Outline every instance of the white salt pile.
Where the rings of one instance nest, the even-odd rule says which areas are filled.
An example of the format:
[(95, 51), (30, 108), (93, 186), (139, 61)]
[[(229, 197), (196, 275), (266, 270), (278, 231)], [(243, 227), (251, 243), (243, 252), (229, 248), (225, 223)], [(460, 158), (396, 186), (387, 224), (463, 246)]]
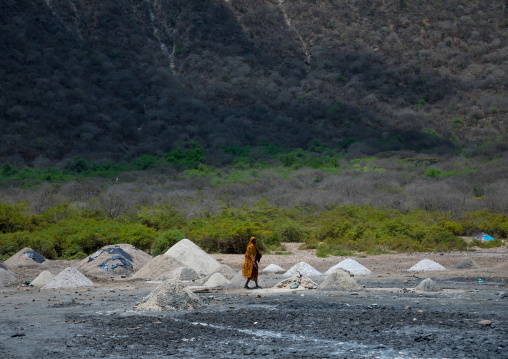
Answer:
[(284, 280), (280, 282), (274, 286), (275, 288), (290, 289), (298, 289), (296, 288), (303, 289), (311, 289), (316, 288), (318, 287), (317, 283), (314, 282), (310, 279), (304, 275), (302, 276), (297, 275), (293, 275), (293, 276)]
[(15, 276), (8, 271), (5, 267), (0, 265), (0, 285), (4, 286), (14, 282), (17, 280)]
[(4, 262), (5, 266), (12, 268), (20, 267), (25, 266), (35, 266), (39, 267), (45, 265), (46, 259), (38, 253), (31, 248), (25, 247), (9, 258)]
[(205, 287), (213, 288), (218, 287), (225, 287), (229, 285), (230, 281), (227, 279), (221, 274), (217, 272), (213, 274), (210, 277), (203, 285)]
[(457, 269), (479, 269), (481, 268), (473, 259), (469, 258), (465, 258), (461, 260), (452, 268)]
[(220, 269), (220, 263), (198, 246), (188, 239), (182, 239), (170, 248), (168, 250), (165, 254), (177, 260), (187, 266), (195, 270), (200, 275), (205, 276), (213, 273)]
[(446, 268), (434, 261), (428, 259), (424, 259), (419, 262), (407, 270), (410, 271), (419, 271), (423, 272), (428, 271), (435, 271), (446, 270)]
[(140, 303), (134, 306), (134, 309), (141, 311), (158, 311), (181, 310), (191, 310), (203, 307), (204, 305), (200, 298), (183, 284), (173, 280), (168, 280), (163, 282), (154, 290)]
[(327, 277), (319, 287), (319, 289), (326, 290), (344, 290), (348, 291), (359, 290), (363, 288), (352, 278), (352, 274), (342, 268), (338, 268), (328, 275)]
[(269, 265), (260, 272), (277, 273), (281, 273), (286, 271), (285, 269), (275, 264), (271, 264)]
[(326, 271), (325, 274), (328, 275), (332, 273), (337, 269), (341, 268), (346, 270), (350, 272), (355, 275), (369, 275), (373, 273), (367, 268), (353, 259), (345, 259), (339, 263), (334, 266), (333, 266)]
[(140, 279), (153, 280), (159, 276), (170, 272), (179, 267), (183, 267), (185, 265), (172, 257), (165, 255), (160, 255), (154, 258), (153, 258), (131, 277), (135, 279)]
[(77, 268), (82, 272), (88, 275), (101, 276), (115, 276), (124, 275), (129, 276), (143, 267), (146, 263), (152, 259), (150, 255), (130, 244), (116, 244), (102, 247), (102, 248), (86, 258), (82, 260)]
[(439, 291), (439, 287), (437, 285), (432, 279), (428, 278), (426, 278), (415, 288), (417, 291), (428, 292), (434, 292)]
[[(173, 280), (184, 282), (190, 282), (199, 279), (199, 275), (192, 269), (187, 267), (182, 266), (173, 270), (167, 274), (163, 274), (155, 278), (156, 281), (160, 281)], [(170, 257), (167, 257), (173, 260), (175, 260)]]
[(61, 272), (50, 282), (45, 286), (41, 289), (57, 289), (70, 288), (87, 287), (94, 286), (94, 283), (75, 268), (71, 267), (68, 267)]
[(32, 286), (41, 288), (45, 286), (51, 282), (55, 277), (55, 275), (50, 272), (46, 270), (46, 271), (41, 272), (31, 283)]
[(286, 272), (282, 275), (287, 276), (300, 275), (298, 274), (309, 276), (318, 276), (322, 275), (322, 274), (306, 262), (299, 262), (292, 267)]

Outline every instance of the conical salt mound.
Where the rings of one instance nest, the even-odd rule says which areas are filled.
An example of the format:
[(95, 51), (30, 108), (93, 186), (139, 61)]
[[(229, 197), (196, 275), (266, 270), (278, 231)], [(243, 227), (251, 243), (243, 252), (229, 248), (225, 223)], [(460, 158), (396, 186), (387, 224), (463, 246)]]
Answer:
[(271, 264), (269, 265), (260, 272), (277, 273), (281, 273), (286, 271), (285, 269), (275, 264)]
[(45, 290), (48, 289), (57, 289), (70, 288), (87, 287), (94, 286), (94, 283), (75, 268), (71, 267), (68, 267), (61, 272), (50, 282), (45, 286), (41, 288)]
[(213, 273), (211, 274), (219, 273), (227, 279), (230, 280), (234, 277), (236, 273), (232, 268), (225, 264), (221, 264), (219, 269)]
[(45, 258), (31, 248), (25, 247), (9, 258), (4, 262), (5, 266), (12, 268), (24, 266), (39, 266), (47, 260)]
[(465, 258), (461, 260), (452, 268), (457, 269), (479, 269), (481, 268), (473, 259), (469, 258)]
[[(181, 266), (171, 271), (170, 273), (161, 275), (155, 278), (155, 280), (160, 281), (173, 280), (185, 282), (195, 281), (195, 280), (199, 279), (199, 275), (192, 269), (187, 267)], [(172, 257), (166, 256), (168, 259), (174, 260)]]
[(350, 272), (355, 275), (369, 275), (373, 273), (367, 268), (356, 261), (352, 259), (345, 259), (339, 263), (334, 266), (333, 266), (326, 271), (325, 274), (328, 275), (332, 273), (337, 269), (341, 268), (346, 270)]
[(419, 262), (407, 270), (410, 271), (419, 271), (423, 272), (428, 271), (437, 271), (446, 270), (446, 268), (434, 261), (428, 259), (424, 259)]
[(173, 280), (168, 280), (163, 282), (154, 290), (140, 303), (134, 306), (134, 309), (141, 311), (161, 311), (184, 310), (191, 310), (203, 307), (204, 305), (200, 298), (183, 284)]
[(55, 277), (55, 275), (50, 272), (46, 270), (46, 271), (41, 272), (31, 283), (32, 286), (41, 288), (45, 286), (51, 282)]
[(230, 281), (230, 282), (226, 287), (226, 288), (231, 289), (240, 289), (244, 287), (246, 280), (247, 279), (243, 277), (242, 272), (243, 271), (240, 271), (235, 274), (235, 275)]
[(199, 275), (205, 276), (213, 273), (220, 269), (220, 263), (198, 246), (188, 239), (182, 239), (170, 248), (165, 254), (172, 257), (190, 268), (194, 269)]
[[(317, 283), (314, 282), (310, 279), (304, 275), (300, 276), (301, 275), (295, 275), (278, 283), (274, 286), (275, 288), (288, 289), (299, 289), (316, 288), (318, 287)], [(294, 285), (297, 284), (299, 285)]]
[(172, 257), (164, 255), (159, 255), (148, 262), (131, 277), (135, 279), (140, 279), (153, 280), (159, 276), (170, 272), (179, 267), (185, 266), (182, 263)]
[(327, 277), (319, 287), (319, 289), (326, 290), (343, 290), (348, 291), (359, 290), (363, 288), (353, 279), (351, 274), (347, 271), (342, 268), (338, 268), (328, 275)]
[(225, 287), (229, 285), (230, 281), (227, 279), (221, 274), (217, 272), (213, 274), (212, 274), (208, 280), (202, 285), (205, 287), (209, 287), (213, 288), (218, 287)]
[(16, 277), (7, 270), (4, 266), (0, 265), (0, 286), (4, 286), (17, 281)]
[(432, 279), (428, 278), (426, 278), (415, 288), (417, 291), (428, 292), (434, 292), (439, 291), (439, 287), (437, 285)]
[(306, 262), (299, 262), (292, 267), (285, 273), (282, 275), (287, 276), (300, 275), (298, 274), (309, 276), (318, 276), (322, 275), (322, 274)]

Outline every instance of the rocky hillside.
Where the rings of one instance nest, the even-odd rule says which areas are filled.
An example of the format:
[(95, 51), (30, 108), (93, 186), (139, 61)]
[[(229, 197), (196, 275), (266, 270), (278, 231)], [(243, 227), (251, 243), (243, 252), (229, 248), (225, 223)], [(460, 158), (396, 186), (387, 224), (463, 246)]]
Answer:
[(291, 148), (307, 148), (315, 141), (359, 155), (404, 149), (452, 153), (458, 148), (467, 148), (493, 157), (507, 150), (508, 104), (508, 8), (505, 0), (449, 1), (411, 0), (169, 0), (3, 0), (0, 6), (0, 162), (50, 167), (76, 154), (95, 161), (108, 160), (121, 161), (147, 154), (162, 154), (195, 141), (201, 144), (218, 165), (226, 161), (225, 148), (236, 146), (267, 144)]

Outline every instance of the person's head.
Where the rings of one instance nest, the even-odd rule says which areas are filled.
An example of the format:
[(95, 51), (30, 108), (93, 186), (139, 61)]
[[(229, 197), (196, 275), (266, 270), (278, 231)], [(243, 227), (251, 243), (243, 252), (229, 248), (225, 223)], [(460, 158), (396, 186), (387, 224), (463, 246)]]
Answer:
[(250, 239), (250, 243), (256, 244), (256, 237), (251, 237)]

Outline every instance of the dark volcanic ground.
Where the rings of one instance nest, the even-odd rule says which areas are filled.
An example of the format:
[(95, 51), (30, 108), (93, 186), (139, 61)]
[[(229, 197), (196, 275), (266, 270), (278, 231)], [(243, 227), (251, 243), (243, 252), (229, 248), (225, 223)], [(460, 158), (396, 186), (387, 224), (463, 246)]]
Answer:
[[(158, 284), (126, 282), (83, 289), (70, 289), (55, 291), (40, 291), (28, 288), (5, 288), (0, 291), (0, 358), (159, 358), (168, 357), (191, 358), (242, 358), (248, 356), (281, 358), (508, 358), (508, 290), (503, 278), (493, 279), (480, 285), (473, 280), (452, 278), (438, 280), (442, 288), (449, 288), (436, 293), (419, 293), (402, 289), (404, 284), (387, 280), (366, 279), (358, 281), (370, 289), (353, 293), (343, 292), (328, 292), (317, 290), (277, 291), (269, 289), (253, 290), (218, 291), (198, 294), (209, 304), (205, 309), (194, 311), (166, 312), (133, 312), (131, 307), (155, 288)], [(492, 320), (492, 325), (478, 324), (483, 320)]]

